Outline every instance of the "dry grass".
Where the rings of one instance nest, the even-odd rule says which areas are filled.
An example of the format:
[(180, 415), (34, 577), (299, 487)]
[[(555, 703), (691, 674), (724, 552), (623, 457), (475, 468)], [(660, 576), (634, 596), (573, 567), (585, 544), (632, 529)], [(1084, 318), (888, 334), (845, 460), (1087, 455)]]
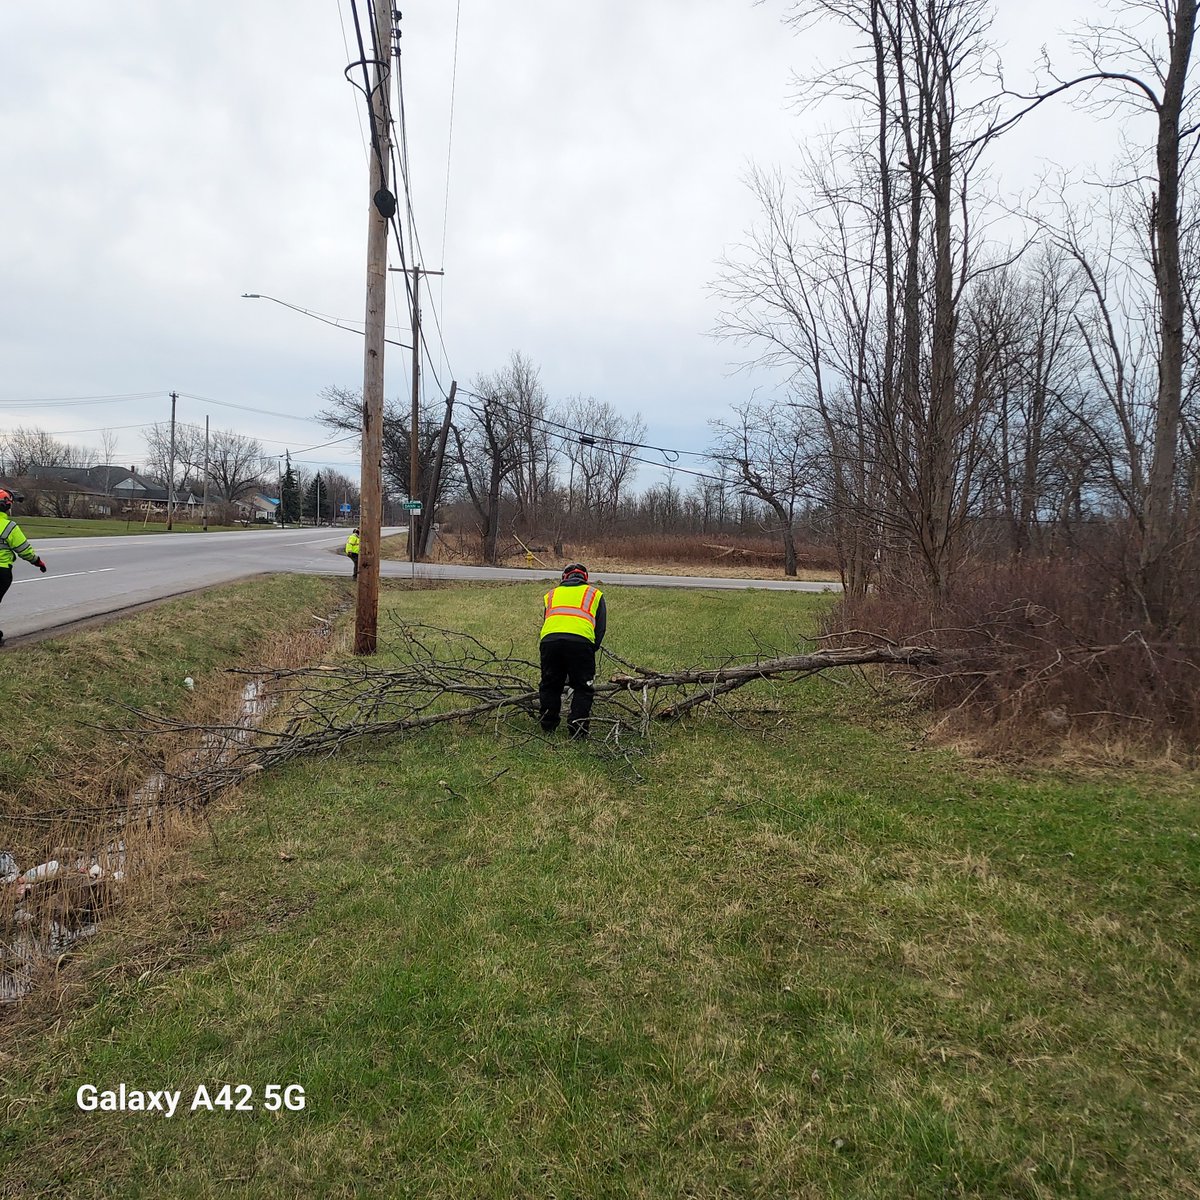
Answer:
[(936, 734), (991, 753), (1078, 754), (1082, 749), (1107, 762), (1180, 758), (1192, 765), (1200, 745), (1200, 621), (1194, 608), (1189, 622), (1165, 634), (1152, 629), (1132, 597), (1095, 563), (1065, 559), (982, 566), (964, 572), (950, 594), (934, 603), (919, 590), (882, 586), (864, 599), (840, 601), (826, 625), (835, 642), (861, 642), (864, 630), (885, 640), (932, 645), (953, 655), (948, 666), (927, 670), (919, 679), (919, 692), (934, 705)]
[[(0, 697), (9, 692), (8, 767), (0, 793), (0, 848), (13, 856), (22, 871), (57, 861), (59, 873), (27, 890), (16, 887), (0, 889), (0, 953), (10, 973), (22, 971), (29, 954), (15, 951), (33, 939), (38, 946), (33, 1007), (52, 1002), (55, 989), (43, 990), (66, 957), (64, 939), (116, 910), (155, 910), (156, 880), (179, 830), (190, 829), (189, 798), (161, 786), (162, 772), (196, 756), (183, 736), (146, 737), (137, 709), (208, 723), (237, 721), (245, 681), (222, 670), (243, 655), (299, 665), (328, 649), (331, 625), (311, 618), (309, 606), (338, 607), (338, 587), (325, 581), (307, 581), (284, 596), (282, 583), (261, 581), (147, 610), (119, 623), (42, 642), (22, 652), (22, 676), (0, 682)], [(11, 692), (18, 687), (29, 702), (17, 712), (11, 708)], [(196, 682), (193, 691), (181, 686), (185, 671)], [(86, 874), (93, 863), (101, 869), (99, 880)], [(283, 632), (294, 621), (299, 631)]]
[[(739, 538), (716, 535), (618, 536), (586, 541), (574, 540), (564, 543), (561, 563), (551, 548), (539, 542), (529, 544), (533, 565), (557, 570), (570, 561), (583, 561), (593, 573), (602, 572), (691, 577), (785, 580), (782, 552), (777, 541), (764, 538)], [(798, 545), (798, 577), (815, 581), (837, 581), (841, 578), (829, 549), (815, 545)], [(432, 561), (479, 564), (483, 562), (477, 536), (449, 534), (436, 540)], [(502, 542), (499, 566), (523, 568), (531, 564), (524, 547), (512, 539)], [(408, 550), (397, 549), (394, 557), (405, 558)]]

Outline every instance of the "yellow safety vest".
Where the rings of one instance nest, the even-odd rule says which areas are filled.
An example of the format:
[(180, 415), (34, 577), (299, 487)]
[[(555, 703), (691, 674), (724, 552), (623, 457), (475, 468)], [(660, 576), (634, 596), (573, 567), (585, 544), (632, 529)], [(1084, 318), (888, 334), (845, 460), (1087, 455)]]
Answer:
[(11, 567), (17, 555), (33, 563), (38, 556), (18, 525), (5, 514), (0, 513), (0, 568)]
[(558, 585), (544, 596), (544, 620), (539, 639), (553, 633), (564, 633), (573, 634), (595, 642), (596, 615), (602, 595), (601, 591), (591, 585)]
[(345, 548), (345, 552), (347, 555), (360, 553), (360, 539), (358, 535), (352, 535), (348, 537)]

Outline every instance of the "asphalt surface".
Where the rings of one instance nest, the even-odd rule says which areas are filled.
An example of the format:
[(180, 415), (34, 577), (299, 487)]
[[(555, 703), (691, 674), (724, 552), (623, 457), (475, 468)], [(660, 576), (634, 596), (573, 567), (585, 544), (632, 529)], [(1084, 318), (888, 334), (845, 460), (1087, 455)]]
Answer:
[[(6, 646), (20, 638), (87, 622), (194, 590), (266, 573), (349, 575), (349, 564), (342, 554), (346, 530), (309, 528), (88, 538), (33, 539), (49, 570), (44, 575), (20, 559), (14, 565), (14, 580), (0, 608), (0, 623)], [(472, 567), (443, 564), (412, 564), (386, 560), (380, 565), (383, 578), (524, 581), (533, 586), (558, 579), (555, 570)], [(638, 575), (605, 572), (601, 581), (607, 585), (808, 591), (840, 591), (837, 583)]]

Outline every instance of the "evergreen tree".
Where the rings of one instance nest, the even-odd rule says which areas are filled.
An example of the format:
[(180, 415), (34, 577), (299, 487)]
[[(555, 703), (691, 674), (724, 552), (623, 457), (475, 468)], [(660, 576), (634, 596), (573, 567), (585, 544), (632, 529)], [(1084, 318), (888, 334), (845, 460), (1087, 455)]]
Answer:
[(303, 507), (303, 515), (306, 520), (311, 520), (315, 526), (322, 519), (328, 521), (331, 517), (331, 501), (328, 488), (320, 472), (317, 472), (305, 492)]
[(281, 513), (283, 523), (299, 523), (301, 516), (302, 500), (294, 472), (290, 460), (290, 454), (286, 454), (286, 467), (281, 490)]

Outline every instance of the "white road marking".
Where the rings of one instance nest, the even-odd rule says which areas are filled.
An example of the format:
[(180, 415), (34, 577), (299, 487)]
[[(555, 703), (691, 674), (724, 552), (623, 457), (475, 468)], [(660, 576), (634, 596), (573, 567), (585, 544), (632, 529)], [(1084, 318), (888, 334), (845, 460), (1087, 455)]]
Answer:
[[(89, 571), (66, 573), (54, 573), (48, 577), (57, 579), (108, 572), (116, 570), (118, 568), (103, 568)], [(36, 577), (23, 579), (15, 580), (13, 586), (40, 581)]]

